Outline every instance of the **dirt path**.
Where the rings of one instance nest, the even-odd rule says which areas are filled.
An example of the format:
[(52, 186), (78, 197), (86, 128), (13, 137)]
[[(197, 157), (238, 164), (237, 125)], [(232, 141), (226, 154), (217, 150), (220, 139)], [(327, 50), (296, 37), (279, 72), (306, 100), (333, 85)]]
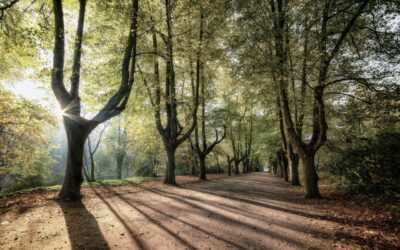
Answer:
[(321, 211), (301, 202), (301, 197), (279, 179), (265, 173), (255, 173), (247, 175), (204, 182), (191, 183), (178, 187), (168, 187), (161, 185), (155, 188), (132, 192), (119, 192), (107, 187), (93, 189), (93, 195), (88, 195), (81, 204), (65, 204), (50, 200), (38, 206), (10, 211), (0, 216), (0, 249), (212, 249), (360, 249), (356, 239), (358, 228), (336, 223)]

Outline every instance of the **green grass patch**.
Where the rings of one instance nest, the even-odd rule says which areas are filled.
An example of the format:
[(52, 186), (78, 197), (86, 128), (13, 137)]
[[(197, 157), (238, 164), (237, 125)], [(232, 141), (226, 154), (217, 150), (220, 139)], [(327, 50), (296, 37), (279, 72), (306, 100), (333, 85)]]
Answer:
[(0, 193), (0, 197), (9, 196), (13, 195), (31, 193), (38, 192), (53, 191), (57, 191), (61, 189), (61, 185), (55, 185), (53, 186), (48, 186), (29, 188), (19, 189), (11, 188), (5, 191), (1, 192)]
[(122, 180), (117, 179), (107, 180), (98, 180), (94, 182), (87, 182), (83, 183), (82, 187), (88, 187), (107, 186), (117, 186), (133, 184), (137, 184), (154, 179), (154, 177), (130, 177), (132, 178), (120, 179)]
[[(88, 183), (90, 182), (84, 182), (81, 187), (86, 187), (111, 186), (118, 186), (134, 184), (138, 184), (147, 181), (155, 179), (154, 177), (130, 177), (132, 178), (109, 180), (99, 180), (94, 182)], [(1, 192), (0, 193), (0, 197), (10, 196), (19, 194), (23, 194), (39, 192), (54, 191), (58, 191), (61, 189), (61, 185), (54, 185), (52, 186), (46, 186), (30, 188), (18, 189), (12, 188), (8, 190)]]

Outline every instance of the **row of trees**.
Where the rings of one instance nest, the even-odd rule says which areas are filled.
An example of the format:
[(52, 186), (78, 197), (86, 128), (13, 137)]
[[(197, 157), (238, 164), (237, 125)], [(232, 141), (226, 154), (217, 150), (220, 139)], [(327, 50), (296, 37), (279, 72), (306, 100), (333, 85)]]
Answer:
[[(299, 185), (298, 166), (299, 158), (302, 163), (304, 184), (306, 189), (306, 197), (313, 198), (320, 197), (318, 186), (318, 176), (314, 159), (320, 148), (327, 142), (328, 120), (327, 108), (333, 109), (340, 104), (348, 102), (348, 98), (336, 98), (332, 95), (338, 95), (359, 99), (352, 94), (357, 87), (372, 92), (375, 86), (380, 89), (385, 85), (390, 85), (394, 73), (375, 66), (383, 62), (394, 65), (398, 59), (394, 43), (398, 43), (398, 36), (393, 40), (395, 33), (390, 29), (393, 12), (398, 11), (398, 4), (393, 1), (298, 1), (271, 0), (267, 1), (236, 1), (238, 16), (237, 20), (239, 31), (237, 37), (246, 37), (244, 43), (237, 45), (237, 53), (242, 65), (248, 65), (242, 74), (256, 74), (269, 77), (270, 84), (274, 89), (282, 146), (277, 152), (275, 162), (278, 167), (277, 173), (283, 176), (286, 181), (290, 180), (292, 185)], [(367, 60), (375, 62), (368, 65)]]
[[(352, 116), (369, 109), (368, 105), (358, 110), (352, 107), (358, 103), (378, 105), (386, 111), (396, 102), (396, 85), (398, 54), (397, 20), (400, 7), (396, 1), (355, 0), (351, 1), (301, 1), (269, 0), (261, 1), (227, 0), (194, 2), (172, 0), (80, 1), (56, 0), (31, 3), (21, 1), (8, 1), (0, 6), (2, 30), (1, 38), (3, 57), (0, 64), (7, 76), (2, 79), (11, 81), (13, 73), (28, 71), (19, 77), (26, 78), (33, 77), (45, 82), (50, 76), (52, 89), (63, 111), (63, 121), (68, 141), (67, 168), (60, 197), (64, 199), (79, 199), (83, 173), (89, 181), (95, 181), (96, 165), (103, 166), (107, 160), (105, 146), (112, 139), (112, 151), (117, 178), (122, 178), (128, 154), (135, 146), (136, 158), (149, 154), (154, 166), (165, 161), (165, 184), (176, 185), (175, 174), (186, 164), (191, 174), (199, 174), (200, 179), (206, 179), (207, 165), (223, 162), (229, 175), (262, 170), (270, 157), (270, 166), (292, 185), (304, 184), (307, 198), (319, 198), (318, 171), (324, 170), (342, 176), (347, 172), (338, 169), (331, 144), (350, 126), (343, 115), (348, 111)], [(391, 123), (390, 130), (398, 129), (398, 120), (394, 119), (396, 112), (390, 110), (385, 117), (385, 124)], [(121, 116), (118, 126), (98, 126), (116, 116)], [(5, 59), (11, 56), (19, 59), (13, 63)], [(27, 14), (34, 15), (33, 21), (27, 21)], [(63, 80), (66, 74), (70, 75), (70, 81)], [(158, 156), (164, 150), (165, 157)]]

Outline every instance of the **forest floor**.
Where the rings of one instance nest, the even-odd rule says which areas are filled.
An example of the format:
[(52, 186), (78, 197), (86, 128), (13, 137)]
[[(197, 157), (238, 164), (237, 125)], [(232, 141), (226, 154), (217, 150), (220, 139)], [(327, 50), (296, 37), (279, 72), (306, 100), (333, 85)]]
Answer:
[(267, 173), (254, 173), (231, 177), (225, 177), (221, 175), (209, 175), (209, 181), (198, 182), (195, 177), (178, 177), (179, 187), (163, 186), (161, 179), (127, 186), (84, 188), (82, 191), (85, 196), (81, 203), (69, 204), (59, 202), (53, 198), (57, 193), (48, 191), (0, 198), (0, 249), (169, 249), (400, 249), (399, 218), (384, 207), (371, 206), (369, 202), (360, 198), (341, 195), (330, 190), (326, 187), (321, 187), (326, 198), (319, 200), (306, 200), (302, 198), (301, 188), (289, 186), (280, 179)]

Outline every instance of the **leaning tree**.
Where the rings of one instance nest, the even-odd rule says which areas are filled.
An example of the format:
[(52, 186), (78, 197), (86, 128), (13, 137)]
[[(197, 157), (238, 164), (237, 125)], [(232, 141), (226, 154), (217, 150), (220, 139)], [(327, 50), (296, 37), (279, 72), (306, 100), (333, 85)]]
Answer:
[(87, 119), (81, 116), (81, 110), (82, 106), (79, 92), (81, 61), (86, 4), (86, 0), (79, 0), (79, 12), (77, 28), (74, 46), (72, 69), (70, 80), (70, 90), (68, 91), (64, 82), (64, 70), (65, 56), (64, 17), (62, 0), (53, 0), (53, 5), (55, 25), (54, 44), (53, 67), (51, 81), (52, 89), (63, 111), (63, 121), (68, 141), (68, 150), (66, 170), (64, 181), (58, 197), (64, 200), (78, 200), (81, 198), (80, 189), (83, 179), (82, 173), (84, 146), (86, 140), (91, 131), (98, 125), (119, 114), (124, 110), (129, 98), (134, 81), (134, 77), (136, 60), (136, 54), (138, 7), (139, 0), (132, 0), (133, 8), (130, 21), (130, 29), (123, 57), (121, 72), (121, 81), (118, 90), (109, 100), (101, 110), (91, 119)]

